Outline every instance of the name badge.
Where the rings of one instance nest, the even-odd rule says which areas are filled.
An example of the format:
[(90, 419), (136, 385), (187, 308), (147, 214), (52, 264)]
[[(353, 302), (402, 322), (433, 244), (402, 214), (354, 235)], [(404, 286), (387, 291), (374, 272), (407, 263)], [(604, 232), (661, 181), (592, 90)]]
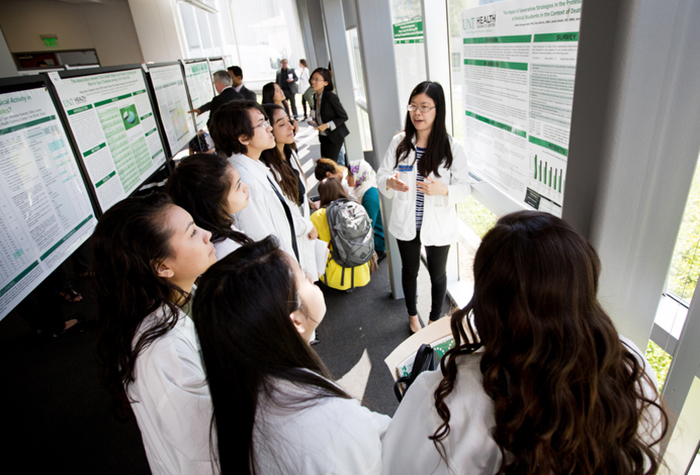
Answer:
[(398, 171), (401, 173), (408, 172), (412, 172), (413, 170), (413, 165), (399, 165), (398, 167)]

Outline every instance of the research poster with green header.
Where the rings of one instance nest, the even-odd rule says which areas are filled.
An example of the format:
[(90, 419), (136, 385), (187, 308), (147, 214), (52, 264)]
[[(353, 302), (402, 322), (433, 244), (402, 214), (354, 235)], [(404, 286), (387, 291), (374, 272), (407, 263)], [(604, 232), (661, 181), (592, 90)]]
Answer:
[(149, 72), (154, 89), (161, 119), (164, 126), (165, 133), (171, 152), (175, 154), (186, 146), (196, 133), (195, 125), (190, 114), (188, 114), (189, 108), (188, 97), (180, 64), (169, 65), (149, 68)]
[[(206, 60), (197, 62), (184, 63), (186, 81), (193, 109), (198, 109), (203, 105), (211, 101), (215, 95), (209, 70), (208, 62)], [(210, 112), (207, 111), (195, 117), (197, 131), (205, 129), (209, 116)]]
[[(426, 79), (426, 62), (424, 46), (423, 20), (419, 18), (393, 24), (394, 49), (396, 61), (397, 79), (400, 104), (406, 104), (414, 87)], [(406, 111), (402, 108), (402, 115)]]
[(462, 10), (462, 72), (465, 146), (473, 171), (501, 189), (518, 202), (523, 202), (535, 208), (561, 217), (565, 185), (581, 4), (581, 0), (513, 0)]
[(55, 106), (46, 87), (0, 94), (0, 320), (4, 317), (84, 242), (92, 234), (96, 223), (89, 195)]
[(138, 69), (61, 79), (56, 75), (51, 77), (64, 109), (100, 206), (103, 212), (132, 193), (151, 175), (166, 162), (166, 158), (142, 72)]

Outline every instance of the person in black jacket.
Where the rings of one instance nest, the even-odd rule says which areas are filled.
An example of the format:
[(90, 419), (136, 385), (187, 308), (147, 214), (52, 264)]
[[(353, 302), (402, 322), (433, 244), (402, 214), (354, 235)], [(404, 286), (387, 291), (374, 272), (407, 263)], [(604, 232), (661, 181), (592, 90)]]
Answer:
[(239, 93), (243, 95), (245, 99), (255, 101), (257, 101), (257, 97), (256, 93), (246, 88), (243, 84), (243, 78), (242, 69), (238, 66), (232, 66), (227, 68), (230, 75), (232, 79), (232, 85), (234, 89)]
[(287, 59), (281, 59), (281, 68), (276, 75), (276, 82), (282, 89), (286, 97), (289, 101), (291, 105), (292, 113), (294, 119), (298, 118), (296, 104), (295, 95), (298, 91), (298, 78), (294, 69), (295, 68), (288, 68), (288, 63)]
[(314, 120), (310, 122), (319, 133), (322, 157), (338, 161), (339, 154), (343, 144), (343, 140), (349, 133), (345, 123), (348, 117), (339, 99), (333, 92), (333, 87), (329, 71), (324, 68), (317, 68), (311, 75), (310, 84), (314, 91), (315, 107), (312, 113)]
[(211, 101), (189, 112), (193, 112), (198, 115), (204, 112), (211, 111), (207, 125), (210, 129), (212, 118), (216, 111), (224, 104), (234, 100), (242, 100), (246, 99), (243, 95), (235, 91), (232, 86), (232, 79), (228, 72), (224, 70), (221, 70), (213, 73), (214, 85), (218, 95), (214, 97)]

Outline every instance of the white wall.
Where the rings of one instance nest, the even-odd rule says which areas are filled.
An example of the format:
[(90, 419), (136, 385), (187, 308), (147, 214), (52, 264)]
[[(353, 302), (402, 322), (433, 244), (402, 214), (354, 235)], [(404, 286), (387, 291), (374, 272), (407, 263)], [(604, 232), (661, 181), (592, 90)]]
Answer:
[(178, 33), (178, 25), (177, 8), (175, 0), (127, 0), (130, 9), (145, 62), (161, 62), (178, 60), (186, 57)]
[(2, 32), (0, 30), (0, 77), (5, 77), (16, 76), (17, 72), (15, 64)]
[[(127, 1), (123, 0), (111, 0), (103, 4), (82, 5), (43, 0), (0, 0), (0, 25), (10, 51), (14, 53), (23, 52), (50, 52), (64, 50), (87, 49), (95, 49), (101, 64), (107, 66), (142, 62), (143, 58)], [(41, 38), (41, 34), (56, 34), (58, 39), (58, 48), (46, 48)]]

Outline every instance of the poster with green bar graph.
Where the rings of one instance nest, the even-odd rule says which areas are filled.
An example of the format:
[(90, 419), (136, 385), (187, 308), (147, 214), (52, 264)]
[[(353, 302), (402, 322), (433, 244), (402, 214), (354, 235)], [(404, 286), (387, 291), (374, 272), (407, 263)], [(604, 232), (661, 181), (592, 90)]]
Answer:
[(568, 0), (564, 3), (545, 0), (511, 0), (477, 7), (462, 11), (462, 49), (461, 53), (464, 144), (472, 172), (493, 185), (518, 202), (561, 216), (565, 187), (581, 5), (581, 0)]

